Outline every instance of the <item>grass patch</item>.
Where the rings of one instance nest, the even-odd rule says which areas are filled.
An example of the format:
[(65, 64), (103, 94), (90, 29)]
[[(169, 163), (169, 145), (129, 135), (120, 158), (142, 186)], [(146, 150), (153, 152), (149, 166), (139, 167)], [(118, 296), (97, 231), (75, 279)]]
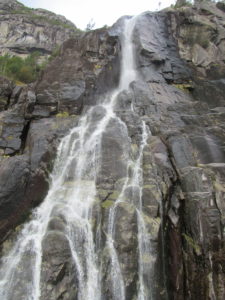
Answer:
[(116, 202), (109, 200), (105, 200), (107, 201), (102, 202), (101, 206), (103, 207), (101, 208), (106, 208), (104, 209), (109, 208)]
[(30, 15), (30, 17), (32, 20), (37, 20), (41, 22), (45, 22), (53, 26), (59, 26), (67, 29), (71, 29), (75, 31), (79, 31), (75, 28), (75, 26), (68, 24), (62, 22), (62, 21), (55, 19), (51, 19), (46, 16), (42, 16), (34, 14)]
[(191, 92), (189, 91), (193, 90), (193, 86), (190, 84), (174, 84), (172, 85), (179, 89), (185, 92)]
[(12, 10), (10, 11), (12, 15), (13, 14), (28, 14), (33, 13), (34, 9), (33, 8), (29, 8), (25, 6), (23, 7), (22, 7), (19, 9)]

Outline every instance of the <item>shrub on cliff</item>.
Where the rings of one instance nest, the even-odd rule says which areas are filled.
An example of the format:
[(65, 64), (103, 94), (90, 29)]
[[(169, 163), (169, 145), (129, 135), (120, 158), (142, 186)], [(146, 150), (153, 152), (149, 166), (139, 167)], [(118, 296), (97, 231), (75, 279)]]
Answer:
[(0, 56), (0, 74), (11, 79), (19, 81), (26, 83), (30, 83), (36, 80), (37, 77), (39, 73), (42, 68), (41, 64), (39, 64), (38, 60), (40, 56), (39, 52), (34, 52), (27, 57), (23, 59), (23, 58), (16, 56), (11, 57), (7, 54), (3, 56)]

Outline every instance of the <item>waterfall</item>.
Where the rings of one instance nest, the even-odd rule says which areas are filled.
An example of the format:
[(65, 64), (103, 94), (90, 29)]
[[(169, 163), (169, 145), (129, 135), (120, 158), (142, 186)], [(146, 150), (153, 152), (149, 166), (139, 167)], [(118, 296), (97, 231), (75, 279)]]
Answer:
[[(51, 185), (47, 197), (39, 207), (35, 209), (29, 222), (25, 224), (10, 253), (2, 258), (0, 276), (0, 300), (37, 300), (41, 298), (41, 274), (43, 250), (43, 240), (47, 237), (49, 225), (53, 219), (59, 218), (63, 226), (61, 230), (70, 248), (72, 260), (78, 283), (78, 300), (102, 300), (101, 285), (101, 271), (98, 254), (96, 247), (92, 223), (92, 212), (97, 191), (96, 180), (100, 166), (102, 137), (110, 121), (114, 120), (127, 137), (126, 143), (130, 146), (130, 140), (126, 124), (118, 117), (114, 110), (118, 95), (124, 90), (129, 88), (129, 84), (137, 79), (132, 43), (132, 36), (136, 18), (125, 19), (125, 28), (121, 39), (122, 47), (121, 76), (119, 86), (112, 94), (108, 95), (103, 103), (89, 109), (80, 119), (78, 126), (72, 129), (68, 135), (62, 139), (57, 151), (57, 156), (51, 178)], [(117, 251), (114, 245), (118, 204), (124, 201), (124, 196), (128, 188), (133, 191), (132, 201), (136, 209), (138, 229), (138, 248), (139, 257), (138, 262), (139, 268), (138, 272), (139, 276), (138, 300), (145, 300), (152, 299), (150, 288), (151, 282), (151, 276), (150, 271), (146, 269), (144, 257), (151, 252), (150, 238), (146, 228), (142, 210), (142, 167), (143, 153), (149, 134), (146, 124), (142, 121), (142, 135), (138, 154), (135, 162), (130, 158), (126, 160), (127, 168), (127, 175), (119, 195), (115, 202), (109, 210), (107, 229), (107, 243), (109, 250), (112, 293), (113, 300), (126, 300), (126, 288)], [(128, 174), (132, 164), (134, 172)]]

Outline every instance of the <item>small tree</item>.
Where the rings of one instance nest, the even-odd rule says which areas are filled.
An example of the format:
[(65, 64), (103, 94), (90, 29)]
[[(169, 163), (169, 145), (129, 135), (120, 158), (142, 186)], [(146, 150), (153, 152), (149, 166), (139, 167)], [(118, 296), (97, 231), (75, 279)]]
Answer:
[(186, 0), (177, 0), (176, 3), (176, 7), (180, 7), (185, 6), (186, 2)]
[(177, 0), (175, 6), (177, 8), (179, 8), (185, 6), (191, 6), (192, 5), (192, 1), (190, 0)]
[(19, 75), (20, 71), (23, 66), (24, 62), (22, 58), (16, 56), (12, 56), (14, 57), (9, 58), (6, 65), (6, 75), (13, 77), (15, 77), (15, 78)]
[(95, 23), (93, 19), (91, 19), (87, 25), (85, 31), (92, 31), (90, 30), (94, 29), (95, 25)]

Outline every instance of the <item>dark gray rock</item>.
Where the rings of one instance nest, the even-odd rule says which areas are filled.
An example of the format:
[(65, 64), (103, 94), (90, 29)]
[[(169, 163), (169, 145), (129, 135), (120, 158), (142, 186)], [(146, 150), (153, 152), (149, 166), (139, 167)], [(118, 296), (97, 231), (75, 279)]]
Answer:
[[(28, 135), (24, 144), (25, 149), (23, 154), (10, 157), (11, 152), (7, 152), (10, 148), (6, 148), (5, 153), (0, 162), (1, 166), (1, 177), (2, 179), (0, 185), (1, 195), (0, 204), (2, 208), (0, 235), (2, 240), (7, 232), (26, 218), (32, 208), (38, 205), (43, 200), (47, 193), (49, 185), (49, 173), (52, 169), (54, 160), (56, 153), (56, 149), (60, 136), (61, 138), (76, 121), (74, 118), (62, 118), (49, 119), (43, 119), (39, 121), (35, 121), (30, 125)], [(12, 119), (10, 125), (15, 123)], [(15, 135), (15, 129), (11, 130)], [(11, 141), (16, 141), (16, 139), (12, 139)], [(21, 134), (20, 129), (18, 134)], [(8, 125), (6, 128), (10, 128)], [(35, 188), (35, 194), (33, 191)]]
[(4, 158), (0, 163), (1, 168), (0, 169), (1, 182), (0, 185), (0, 198), (1, 216), (0, 214), (1, 224), (0, 228), (1, 236), (1, 240), (4, 236), (5, 231), (12, 227), (16, 225), (16, 220), (20, 215), (20, 219), (25, 217), (25, 211), (28, 212), (25, 194), (26, 188), (29, 181), (29, 172), (30, 174), (29, 163), (27, 157), (23, 156), (16, 156), (12, 158)]
[[(65, 83), (62, 87), (61, 85), (60, 92), (59, 110), (61, 111), (68, 110), (71, 112), (78, 113), (81, 111), (82, 105), (82, 97), (84, 96), (85, 88), (85, 81), (81, 80), (77, 80), (69, 84)], [(74, 107), (76, 107), (76, 109), (74, 112)]]
[(3, 111), (7, 109), (8, 107), (10, 98), (13, 92), (14, 84), (13, 82), (3, 77), (0, 77), (0, 111)]
[(5, 113), (7, 114), (2, 115), (1, 122), (0, 146), (3, 149), (8, 149), (6, 150), (5, 151), (5, 155), (18, 153), (20, 149), (21, 145), (21, 137), (23, 130), (25, 122), (24, 118), (20, 117), (18, 114), (10, 112)]
[[(120, 123), (118, 119), (112, 119), (103, 134), (102, 139), (102, 146), (101, 169), (99, 175), (98, 182), (105, 181), (105, 178), (109, 182), (115, 182), (120, 179), (126, 177), (127, 173), (126, 163), (129, 156), (125, 154), (128, 150), (128, 143), (125, 125)], [(110, 170), (110, 175), (109, 172), (109, 168)]]
[(75, 284), (75, 270), (72, 261), (71, 256), (71, 252), (70, 248), (69, 243), (65, 235), (60, 232), (56, 231), (48, 231), (45, 236), (42, 243), (43, 255), (42, 261), (41, 280), (41, 295), (40, 299), (49, 299), (56, 300), (62, 299), (69, 300), (76, 299), (77, 295), (77, 288)]
[(69, 39), (62, 47), (61, 55), (54, 60), (49, 66), (36, 87), (37, 103), (39, 105), (55, 107), (57, 111), (67, 111), (71, 114), (80, 114), (84, 105), (94, 105), (98, 99), (104, 97), (106, 92), (114, 87), (118, 84), (119, 74), (118, 45), (118, 38), (113, 38), (104, 30), (99, 29), (95, 32), (86, 34), (82, 39)]
[(135, 207), (126, 203), (122, 203), (118, 205), (117, 211), (116, 224), (115, 246), (117, 250), (120, 263), (122, 267), (122, 274), (124, 279), (126, 292), (126, 299), (130, 299), (137, 291), (137, 275), (136, 271), (138, 267), (138, 263), (137, 242), (138, 244), (137, 235), (137, 220)]

